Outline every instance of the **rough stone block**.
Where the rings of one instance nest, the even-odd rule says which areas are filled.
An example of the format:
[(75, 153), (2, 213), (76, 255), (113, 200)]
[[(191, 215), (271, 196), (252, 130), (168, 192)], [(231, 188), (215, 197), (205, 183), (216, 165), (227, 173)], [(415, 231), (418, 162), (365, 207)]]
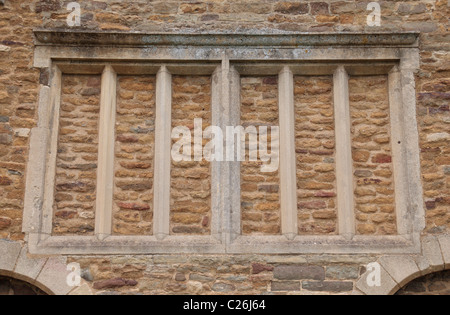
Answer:
[(213, 285), (212, 290), (216, 292), (230, 292), (235, 291), (236, 287), (235, 289), (234, 285), (223, 283), (217, 283)]
[(304, 281), (302, 284), (302, 288), (309, 291), (332, 292), (336, 293), (341, 292), (346, 292), (353, 291), (353, 282), (347, 281)]
[(129, 280), (120, 278), (116, 278), (114, 279), (110, 279), (99, 281), (94, 283), (94, 289), (98, 290), (115, 288), (119, 288), (128, 286), (132, 287), (137, 285), (139, 283), (138, 282), (134, 280)]
[(252, 273), (254, 274), (258, 274), (262, 272), (269, 271), (273, 271), (275, 267), (258, 263), (254, 263), (253, 265), (252, 263)]
[(330, 266), (326, 268), (326, 278), (329, 279), (345, 280), (352, 279), (358, 279), (359, 277), (359, 267), (357, 266)]
[(274, 277), (279, 280), (325, 280), (325, 271), (323, 267), (315, 266), (291, 266), (287, 265), (285, 266), (279, 266), (275, 268), (274, 273)]
[(271, 287), (272, 291), (299, 291), (301, 290), (299, 281), (273, 281)]
[(189, 278), (190, 281), (205, 282), (209, 282), (214, 281), (214, 278), (199, 274), (191, 274)]

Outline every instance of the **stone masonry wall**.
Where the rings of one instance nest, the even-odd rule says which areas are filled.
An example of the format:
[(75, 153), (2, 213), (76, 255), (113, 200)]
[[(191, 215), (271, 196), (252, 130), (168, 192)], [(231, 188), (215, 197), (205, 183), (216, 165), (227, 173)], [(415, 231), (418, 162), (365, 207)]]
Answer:
[[(21, 232), (23, 204), (25, 185), (25, 172), (28, 159), (29, 142), (28, 141), (30, 130), (36, 123), (38, 89), (40, 80), (39, 71), (32, 68), (33, 48), (33, 41), (32, 28), (41, 24), (40, 18), (30, 6), (21, 7), (21, 2), (8, 3), (0, 7), (0, 55), (0, 238), (15, 240), (23, 240), (24, 236)], [(43, 77), (40, 81), (46, 81)]]
[[(171, 176), (171, 233), (185, 235), (206, 235), (210, 234), (211, 207), (211, 174), (210, 163), (203, 159), (200, 161), (194, 161), (194, 119), (199, 118), (203, 119), (203, 131), (211, 125), (212, 116), (211, 111), (211, 77), (207, 76), (190, 77), (184, 76), (174, 76), (172, 85), (173, 92), (172, 125), (173, 128), (180, 126), (190, 128), (192, 136), (191, 157), (191, 161), (186, 161), (176, 162), (172, 159)], [(203, 138), (202, 147), (209, 141)], [(173, 142), (179, 141), (174, 139)]]
[(436, 234), (450, 231), (450, 132), (450, 111), (449, 107), (450, 99), (450, 53), (443, 51), (427, 51), (422, 51), (422, 67), (417, 79), (418, 115), (423, 178), (424, 191), (427, 214), (427, 232)]
[(137, 77), (119, 76), (118, 81), (117, 96), (115, 175), (115, 184), (113, 218), (113, 233), (123, 235), (151, 235), (153, 228), (153, 171), (155, 120), (155, 91), (156, 77)]
[(365, 235), (376, 234), (389, 235), (396, 234), (395, 199), (390, 128), (389, 97), (388, 93), (387, 76), (378, 76), (376, 77), (355, 77), (350, 79), (349, 83), (351, 120), (352, 124), (352, 149), (354, 172), (355, 192), (355, 206), (357, 225), (357, 233)]
[(55, 196), (53, 226), (53, 234), (58, 235), (93, 235), (95, 227), (95, 214), (97, 165), (98, 157), (98, 135), (100, 104), (100, 78), (96, 76), (82, 76), (64, 75), (62, 81), (62, 87), (58, 149), (56, 165)]
[(333, 77), (295, 77), (295, 103), (296, 135), (298, 215), (299, 234), (313, 234), (317, 235), (337, 233), (337, 221), (335, 161), (335, 132), (333, 90)]
[(295, 256), (238, 255), (234, 256), (212, 255), (155, 255), (157, 256), (70, 257), (68, 262), (77, 262), (81, 264), (83, 278), (88, 281), (95, 294), (146, 294), (150, 295), (174, 293), (179, 294), (207, 295), (212, 294), (228, 294), (232, 295), (253, 294), (346, 294), (352, 293), (356, 281), (365, 270), (365, 265), (376, 260), (374, 256), (343, 255)]
[[(82, 10), (81, 25), (78, 29), (95, 31), (198, 32), (244, 32), (261, 33), (293, 31), (329, 32), (362, 31), (373, 32), (396, 31), (420, 31), (420, 70), (416, 73), (417, 93), (417, 115), (419, 128), (424, 195), (427, 212), (427, 224), (425, 233), (450, 233), (450, 138), (449, 134), (450, 66), (450, 45), (448, 35), (450, 8), (447, 0), (381, 1), (382, 19), (380, 28), (366, 26), (367, 4), (372, 1), (341, 0), (301, 1), (251, 0), (159, 1), (79, 0)], [(211, 255), (187, 256), (130, 256), (70, 257), (70, 260), (80, 262), (91, 287), (99, 294), (106, 292), (133, 293), (267, 293), (317, 293), (323, 290), (332, 293), (348, 293), (353, 280), (366, 264), (378, 260), (372, 256), (321, 255), (273, 256), (253, 255), (249, 256)], [(36, 126), (39, 85), (49, 85), (48, 73), (33, 69), (33, 28), (54, 28), (69, 29), (66, 23), (68, 12), (66, 8), (67, 0), (5, 0), (0, 8), (0, 239), (25, 240), (21, 231), (27, 160), (34, 158), (28, 156), (30, 129)], [(296, 267), (291, 277), (279, 271), (282, 266)], [(304, 276), (300, 267), (315, 266), (318, 276), (311, 272)], [(377, 226), (387, 226), (395, 223), (389, 219)], [(375, 233), (388, 234), (386, 230), (379, 229)], [(323, 201), (330, 203), (334, 197), (327, 197)], [(375, 214), (391, 214), (380, 212)]]
[[(280, 183), (279, 172), (267, 173), (261, 171), (261, 167), (262, 163), (259, 156), (257, 161), (250, 161), (249, 158), (253, 152), (246, 150), (246, 161), (241, 163), (241, 202), (242, 230), (243, 234), (248, 235), (258, 234), (263, 235), (275, 235), (281, 233), (280, 196), (279, 187)], [(271, 132), (270, 126), (278, 127), (278, 79), (275, 77), (245, 77), (241, 79), (241, 125), (245, 128), (253, 125), (258, 131), (260, 126), (267, 126), (269, 136)], [(251, 137), (247, 136), (246, 141), (246, 146), (249, 147)], [(268, 137), (268, 144), (271, 143), (270, 137)]]

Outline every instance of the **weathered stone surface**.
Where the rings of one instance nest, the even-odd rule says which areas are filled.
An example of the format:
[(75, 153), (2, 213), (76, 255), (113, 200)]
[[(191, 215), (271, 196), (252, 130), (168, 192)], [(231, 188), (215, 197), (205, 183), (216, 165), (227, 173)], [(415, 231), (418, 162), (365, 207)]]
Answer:
[(8, 228), (10, 225), (11, 227), (12, 220), (10, 218), (0, 217), (0, 230)]
[(175, 280), (178, 281), (182, 282), (187, 280), (186, 279), (186, 278), (185, 274), (181, 273), (177, 273), (175, 276)]
[(37, 282), (45, 285), (53, 294), (58, 295), (66, 295), (75, 288), (69, 286), (67, 282), (67, 276), (69, 275), (69, 271), (67, 269), (67, 259), (60, 257), (56, 258), (49, 258), (45, 264), (36, 280)]
[[(417, 277), (418, 274), (420, 274), (420, 271), (416, 263), (413, 258), (405, 256), (393, 256), (391, 257), (383, 257), (380, 259), (380, 263), (383, 267), (392, 277), (397, 283), (401, 286)], [(403, 266), (400, 269), (399, 266)]]
[(235, 291), (236, 289), (234, 285), (223, 283), (217, 283), (212, 286), (212, 290), (216, 292), (225, 292), (223, 293)]
[(271, 290), (275, 292), (278, 291), (293, 291), (293, 292), (302, 290), (300, 289), (301, 285), (299, 281), (273, 281), (271, 284)]
[(253, 265), (252, 263), (252, 273), (254, 274), (258, 274), (264, 272), (273, 271), (274, 269), (274, 267), (269, 265), (266, 265), (258, 263), (254, 263)]
[(214, 278), (207, 276), (199, 274), (192, 274), (189, 276), (189, 280), (191, 281), (204, 282), (209, 282), (214, 281)]
[(16, 262), (21, 250), (21, 246), (19, 243), (0, 240), (0, 251), (3, 255), (0, 255), (0, 268), (5, 271), (13, 271), (16, 264)]
[(450, 237), (446, 236), (440, 236), (438, 240), (439, 240), (441, 250), (445, 265), (445, 269), (446, 267), (448, 269), (450, 266)]
[(326, 269), (326, 278), (329, 279), (345, 280), (354, 279), (358, 279), (360, 275), (359, 272), (360, 267), (352, 266), (327, 266)]
[(325, 271), (323, 267), (317, 266), (293, 266), (287, 265), (285, 266), (277, 266), (274, 270), (274, 277), (279, 280), (302, 280), (306, 279), (317, 280), (325, 280)]
[(119, 278), (113, 278), (115, 279), (110, 279), (106, 280), (98, 281), (94, 283), (93, 288), (97, 290), (108, 289), (115, 288), (119, 288), (123, 287), (128, 286), (132, 287), (137, 285), (139, 283), (138, 282), (134, 280), (130, 280)]
[[(241, 204), (243, 231), (243, 235), (275, 235), (281, 232), (280, 185), (279, 172), (265, 173), (261, 171), (262, 162), (255, 162), (248, 159), (241, 164)], [(244, 127), (251, 126), (277, 126), (279, 122), (276, 113), (278, 111), (277, 90), (278, 78), (271, 76), (261, 76), (259, 77), (246, 77), (241, 78), (242, 95), (241, 102), (241, 123)], [(249, 150), (248, 155), (251, 156), (257, 152)], [(251, 144), (248, 136), (245, 145)], [(270, 128), (268, 132), (270, 135)]]
[(117, 206), (122, 209), (132, 210), (145, 211), (150, 209), (150, 206), (147, 204), (129, 203), (119, 202), (118, 201)]
[(353, 290), (353, 282), (345, 281), (303, 281), (302, 284), (302, 288), (309, 291), (333, 292), (337, 293), (340, 292), (349, 292)]
[(286, 14), (292, 14), (296, 15), (303, 14), (307, 14), (309, 11), (309, 6), (307, 3), (287, 2), (280, 2), (282, 3), (277, 3), (275, 6), (275, 12)]

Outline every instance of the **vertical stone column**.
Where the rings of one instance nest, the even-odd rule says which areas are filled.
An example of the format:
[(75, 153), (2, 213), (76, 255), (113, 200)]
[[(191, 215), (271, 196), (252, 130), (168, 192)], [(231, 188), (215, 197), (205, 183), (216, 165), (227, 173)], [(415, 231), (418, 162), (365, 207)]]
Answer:
[[(32, 133), (32, 137), (41, 133), (45, 133), (48, 135), (40, 135), (43, 137), (36, 143), (40, 143), (45, 139), (49, 139), (47, 143), (43, 144), (45, 148), (36, 148), (36, 151), (43, 154), (33, 154), (33, 146), (30, 147), (30, 161), (47, 161), (45, 168), (45, 178), (43, 187), (42, 214), (41, 229), (40, 233), (50, 236), (53, 228), (53, 213), (54, 193), (56, 170), (56, 163), (58, 148), (58, 137), (61, 99), (62, 71), (55, 65), (51, 67), (53, 75), (50, 90), (49, 101), (44, 99), (40, 100), (42, 103), (49, 102), (44, 106), (48, 110), (40, 112), (40, 120), (37, 130)], [(30, 174), (40, 169), (33, 169)], [(37, 202), (33, 201), (33, 208)], [(34, 187), (29, 185), (27, 181), (27, 187)], [(25, 197), (25, 203), (29, 199)], [(24, 207), (27, 209), (28, 205)]]
[[(223, 233), (223, 226), (225, 206), (223, 194), (225, 189), (223, 186), (224, 177), (223, 170), (224, 157), (222, 157), (222, 161), (217, 161), (217, 156), (215, 160), (211, 161), (211, 206), (212, 210), (211, 225), (211, 235), (219, 241), (225, 241), (222, 239)], [(218, 66), (212, 75), (212, 85), (211, 89), (212, 97), (211, 101), (212, 117), (212, 125), (220, 127), (224, 132), (225, 121), (227, 115), (224, 115), (223, 104), (223, 80), (222, 76), (223, 72), (222, 66)]]
[(162, 66), (157, 74), (156, 85), (155, 142), (154, 173), (154, 235), (158, 240), (162, 240), (170, 235), (170, 202), (171, 180), (170, 176), (171, 162), (171, 143), (172, 99), (172, 76), (166, 66)]
[(403, 107), (401, 79), (401, 73), (398, 67), (396, 65), (390, 72), (388, 77), (389, 85), (389, 100), (390, 108), (391, 130), (391, 139), (393, 162), (395, 186), (396, 216), (397, 218), (397, 229), (399, 235), (406, 235), (410, 229), (410, 220), (407, 220), (408, 191), (406, 177), (407, 179), (407, 175), (404, 151), (404, 134)]
[(356, 232), (355, 222), (354, 203), (353, 163), (352, 154), (351, 122), (349, 98), (349, 77), (344, 67), (339, 65), (334, 75), (334, 96), (335, 118), (336, 150), (336, 166), (337, 188), (338, 217), (339, 223), (339, 234), (348, 239), (352, 239)]
[(297, 188), (296, 165), (295, 140), (295, 121), (294, 98), (294, 77), (292, 72), (286, 65), (279, 74), (279, 85), (278, 89), (279, 99), (279, 116), (280, 138), (280, 182), (281, 204), (281, 226), (282, 234), (286, 236), (289, 240), (293, 240), (298, 234)]
[[(236, 155), (234, 143), (229, 137), (235, 136), (228, 127), (240, 126), (241, 100), (241, 92), (240, 76), (234, 67), (231, 67), (228, 58), (224, 56), (221, 67), (213, 76), (214, 84), (217, 88), (216, 92), (220, 93), (220, 106), (215, 106), (213, 110), (219, 110), (219, 116), (213, 123), (217, 122), (219, 127), (223, 130), (225, 137), (224, 161), (220, 163), (218, 181), (213, 181), (213, 188), (218, 190), (218, 201), (220, 204), (221, 214), (221, 225), (220, 230), (222, 234), (222, 242), (228, 245), (241, 235), (241, 201), (240, 168), (240, 161), (236, 161)], [(215, 95), (219, 98), (219, 93)], [(217, 115), (213, 113), (213, 117)]]
[[(401, 91), (403, 110), (403, 132), (405, 136), (404, 142), (404, 162), (408, 170), (404, 179), (407, 183), (408, 191), (407, 201), (408, 215), (405, 219), (413, 223), (410, 232), (415, 234), (414, 236), (418, 238), (426, 225), (426, 216), (424, 204), (421, 168), (420, 153), (419, 134), (417, 121), (415, 72), (420, 68), (420, 56), (419, 49), (401, 49), (402, 56), (399, 69), (401, 78)], [(403, 232), (405, 227), (401, 227), (399, 232)]]
[[(241, 162), (236, 160), (232, 162), (226, 162), (228, 169), (227, 182), (228, 180), (230, 199), (224, 201), (231, 203), (230, 209), (228, 210), (227, 215), (230, 221), (230, 241), (233, 241), (240, 236), (242, 232), (241, 221)], [(227, 110), (229, 114), (228, 122), (226, 126), (239, 126), (241, 123), (241, 77), (237, 70), (232, 66), (226, 76), (228, 83), (226, 90), (229, 96), (228, 102), (229, 106)]]
[(114, 179), (114, 153), (115, 133), (116, 105), (117, 97), (116, 93), (117, 85), (117, 75), (111, 65), (107, 65), (104, 70), (102, 76), (99, 133), (98, 168), (97, 171), (97, 186), (96, 207), (95, 234), (101, 241), (112, 234), (112, 213), (113, 201)]

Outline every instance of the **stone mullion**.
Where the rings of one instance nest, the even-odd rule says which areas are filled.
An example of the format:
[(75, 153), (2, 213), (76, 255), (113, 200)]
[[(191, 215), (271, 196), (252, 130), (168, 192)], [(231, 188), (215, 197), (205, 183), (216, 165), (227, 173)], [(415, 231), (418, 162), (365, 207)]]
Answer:
[(153, 218), (154, 224), (154, 235), (158, 240), (162, 240), (170, 235), (170, 202), (171, 180), (170, 174), (171, 166), (171, 149), (172, 93), (172, 76), (166, 66), (162, 66), (157, 74), (156, 85), (156, 102), (155, 125), (155, 132), (154, 183), (154, 214)]
[[(235, 147), (231, 146), (232, 142), (227, 140), (225, 143), (224, 161), (217, 164), (217, 181), (212, 181), (213, 189), (218, 189), (217, 202), (220, 206), (220, 224), (219, 229), (222, 233), (221, 237), (223, 244), (230, 244), (241, 235), (241, 203), (240, 172), (240, 162), (235, 160), (236, 156), (235, 151)], [(214, 106), (213, 111), (218, 111), (213, 116), (213, 123), (217, 123), (224, 133), (225, 139), (230, 136), (227, 131), (227, 127), (234, 127), (240, 125), (240, 74), (230, 64), (229, 59), (223, 58), (220, 70), (216, 71), (213, 77), (213, 83), (216, 89), (216, 97), (220, 97), (220, 106)]]
[(53, 66), (52, 72), (54, 76), (52, 80), (50, 95), (50, 109), (47, 123), (52, 124), (48, 131), (50, 135), (49, 144), (49, 154), (47, 162), (46, 173), (44, 185), (43, 213), (42, 218), (41, 233), (49, 236), (52, 234), (53, 226), (53, 212), (55, 179), (56, 173), (56, 164), (58, 148), (59, 124), (61, 99), (62, 79), (62, 72), (57, 66)]
[[(402, 52), (402, 57), (399, 68), (399, 74), (400, 78), (396, 78), (401, 85), (401, 96), (402, 106), (401, 117), (402, 129), (405, 136), (402, 143), (404, 158), (400, 163), (404, 163), (406, 167), (405, 175), (402, 179), (408, 190), (405, 199), (407, 207), (406, 213), (396, 213), (403, 216), (399, 218), (399, 234), (403, 235), (404, 232), (418, 239), (426, 224), (426, 216), (424, 204), (420, 156), (419, 133), (417, 119), (415, 73), (420, 67), (419, 49), (404, 49)], [(399, 177), (399, 175), (395, 170), (394, 177)]]
[(354, 205), (354, 193), (353, 170), (351, 127), (350, 105), (349, 92), (349, 77), (343, 65), (339, 66), (334, 74), (334, 96), (335, 118), (336, 152), (337, 197), (339, 228), (339, 234), (348, 239), (352, 239), (356, 232)]
[(294, 88), (294, 77), (292, 72), (286, 65), (279, 74), (279, 85), (278, 89), (279, 99), (279, 112), (280, 146), (279, 150), (280, 160), (280, 183), (281, 205), (281, 228), (282, 232), (288, 239), (293, 240), (298, 234), (297, 189), (296, 166), (295, 139)]
[(116, 93), (117, 87), (117, 75), (111, 65), (107, 65), (104, 70), (102, 76), (99, 133), (99, 141), (97, 179), (96, 214), (95, 223), (95, 234), (101, 241), (112, 234), (112, 217), (113, 201), (114, 179), (114, 155), (115, 131), (116, 109), (117, 97)]
[(389, 72), (389, 98), (391, 126), (391, 139), (393, 163), (394, 170), (396, 211), (398, 235), (406, 235), (409, 231), (408, 223), (403, 219), (407, 217), (408, 191), (406, 184), (403, 178), (407, 177), (405, 166), (405, 159), (403, 147), (404, 137), (403, 124), (403, 111), (402, 96), (401, 73), (397, 65)]
[[(229, 173), (227, 179), (229, 187), (230, 200), (225, 200), (225, 202), (231, 202), (231, 206), (227, 215), (230, 221), (230, 240), (231, 242), (237, 239), (242, 234), (241, 219), (241, 161), (234, 161), (232, 162), (223, 162), (227, 165)], [(239, 126), (241, 122), (241, 77), (238, 71), (234, 67), (230, 67), (224, 75), (224, 78), (228, 83), (224, 85), (224, 89), (229, 97), (227, 104), (229, 104), (227, 109), (229, 118), (227, 126)]]

